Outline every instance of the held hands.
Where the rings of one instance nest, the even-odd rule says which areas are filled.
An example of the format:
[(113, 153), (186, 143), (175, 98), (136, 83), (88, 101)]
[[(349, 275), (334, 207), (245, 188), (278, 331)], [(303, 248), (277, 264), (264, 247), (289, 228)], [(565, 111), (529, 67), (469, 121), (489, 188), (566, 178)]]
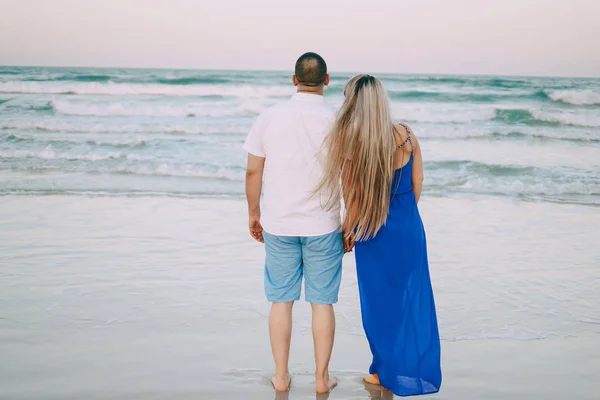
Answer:
[(353, 250), (355, 242), (354, 239), (353, 235), (348, 233), (344, 233), (343, 237), (344, 249), (345, 253), (351, 252)]
[(261, 243), (264, 243), (263, 231), (263, 228), (260, 222), (260, 216), (250, 216), (249, 219), (249, 229), (251, 237), (257, 241)]

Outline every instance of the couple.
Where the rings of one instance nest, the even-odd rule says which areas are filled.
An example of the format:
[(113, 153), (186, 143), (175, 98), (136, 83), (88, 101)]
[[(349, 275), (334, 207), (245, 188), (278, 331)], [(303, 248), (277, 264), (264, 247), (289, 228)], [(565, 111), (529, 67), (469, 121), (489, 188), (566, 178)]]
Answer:
[[(330, 79), (325, 61), (316, 53), (306, 53), (297, 60), (292, 80), (298, 91), (292, 98), (261, 113), (249, 133), (243, 148), (249, 153), (246, 180), (250, 233), (254, 239), (265, 244), (266, 254), (264, 281), (267, 300), (272, 303), (269, 321), (269, 330), (275, 368), (272, 384), (277, 391), (289, 391), (291, 376), (288, 370), (293, 304), (300, 296), (303, 276), (305, 281), (305, 299), (311, 304), (317, 393), (326, 393), (336, 386), (337, 380), (329, 375), (329, 363), (334, 341), (335, 327), (333, 304), (337, 302), (342, 272), (342, 256), (355, 248), (357, 273), (363, 324), (373, 357), (365, 382), (382, 386), (400, 396), (436, 393), (441, 385), (440, 346), (435, 307), (428, 267), (425, 232), (417, 207), (422, 188), (423, 168), (418, 139), (406, 125), (392, 123), (387, 95), (380, 81), (369, 75), (358, 75), (346, 83), (342, 107), (335, 116), (324, 101), (323, 92)], [(345, 207), (344, 219), (340, 222), (340, 199), (342, 195)]]

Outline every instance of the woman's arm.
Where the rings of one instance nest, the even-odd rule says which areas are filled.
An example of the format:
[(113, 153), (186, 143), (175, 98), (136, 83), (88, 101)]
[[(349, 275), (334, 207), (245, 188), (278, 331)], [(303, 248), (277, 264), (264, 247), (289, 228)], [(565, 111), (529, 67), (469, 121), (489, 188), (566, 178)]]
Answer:
[(424, 179), (423, 164), (421, 151), (419, 143), (416, 137), (412, 134), (411, 140), (414, 147), (414, 155), (412, 173), (412, 181), (413, 191), (415, 195), (416, 202), (418, 203), (421, 195), (423, 182)]

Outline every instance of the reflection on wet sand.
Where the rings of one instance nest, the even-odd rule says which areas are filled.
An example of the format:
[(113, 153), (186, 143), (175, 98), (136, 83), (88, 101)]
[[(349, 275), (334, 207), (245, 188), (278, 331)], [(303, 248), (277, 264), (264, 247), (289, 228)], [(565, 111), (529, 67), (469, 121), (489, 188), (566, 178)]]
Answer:
[(393, 399), (394, 397), (393, 393), (389, 391), (382, 388), (381, 386), (364, 383), (365, 389), (369, 394), (369, 398), (372, 399), (380, 399), (384, 400)]
[[(289, 396), (290, 392), (288, 391), (289, 392), (276, 391), (275, 394), (275, 400), (289, 400)], [(316, 400), (328, 400), (330, 395), (330, 393), (325, 393), (321, 394), (317, 393), (316, 396)]]
[(281, 391), (275, 391), (275, 400), (289, 400), (289, 391), (285, 392)]

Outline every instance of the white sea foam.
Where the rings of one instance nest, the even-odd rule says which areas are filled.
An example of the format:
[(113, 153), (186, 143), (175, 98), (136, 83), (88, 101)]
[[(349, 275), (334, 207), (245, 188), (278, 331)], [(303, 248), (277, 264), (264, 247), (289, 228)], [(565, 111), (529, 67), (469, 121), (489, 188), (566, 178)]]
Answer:
[(392, 110), (393, 117), (398, 119), (411, 122), (455, 123), (463, 123), (475, 121), (481, 121), (492, 120), (496, 115), (494, 108), (457, 108), (425, 107), (407, 107), (403, 105), (393, 105)]
[(77, 133), (144, 133), (180, 135), (221, 134), (246, 134), (250, 128), (250, 124), (221, 124), (201, 125), (193, 123), (193, 119), (189, 119), (190, 123), (167, 124), (163, 123), (149, 124), (141, 122), (120, 123), (107, 121), (103, 122), (93, 121), (84, 122), (76, 121), (55, 120), (51, 119), (30, 121), (31, 120), (16, 119), (0, 122), (0, 129), (42, 130), (52, 132)]
[(229, 96), (247, 98), (261, 98), (275, 96), (287, 96), (293, 94), (293, 86), (263, 86), (241, 85), (183, 85), (179, 86), (155, 84), (128, 84), (85, 82), (22, 82), (10, 81), (8, 82), (0, 82), (0, 93), (27, 93), (50, 94), (91, 94), (125, 96), (132, 95), (157, 95), (180, 96)]
[(600, 127), (600, 114), (596, 113), (585, 113), (563, 112), (550, 112), (535, 110), (530, 110), (531, 115), (537, 120), (551, 122), (556, 122), (565, 125), (588, 127)]
[(92, 153), (86, 154), (76, 154), (61, 152), (57, 152), (48, 147), (40, 151), (31, 151), (19, 150), (12, 152), (0, 152), (0, 158), (14, 159), (33, 158), (48, 160), (59, 160), (82, 161), (99, 161), (123, 158), (128, 158), (128, 156), (121, 152), (112, 152), (101, 154), (96, 154)]
[[(86, 168), (86, 172), (119, 173), (152, 176), (191, 177), (243, 182), (244, 178), (244, 172), (243, 168), (216, 166), (194, 163), (184, 163), (156, 162), (157, 158), (151, 154), (145, 155), (122, 152), (95, 153), (91, 152), (81, 154), (71, 152), (54, 150), (50, 146), (38, 151), (24, 150), (18, 150), (11, 152), (0, 152), (0, 159), (39, 159), (49, 161), (88, 161), (92, 163)], [(95, 166), (94, 162), (113, 160), (116, 163)]]
[(559, 90), (555, 91), (545, 91), (546, 93), (552, 100), (571, 104), (576, 105), (591, 105), (600, 104), (600, 93), (592, 90)]
[(114, 172), (123, 173), (129, 173), (138, 175), (161, 176), (184, 177), (204, 178), (213, 179), (234, 181), (243, 182), (244, 178), (244, 171), (240, 169), (235, 169), (222, 167), (214, 168), (209, 168), (205, 166), (200, 166), (192, 164), (179, 164), (161, 163), (156, 165), (150, 164), (142, 164), (118, 167)]
[[(97, 135), (88, 135), (77, 133), (46, 132), (22, 133), (2, 133), (0, 130), (0, 142), (21, 141), (27, 141), (34, 145), (71, 146), (81, 146), (79, 145), (96, 146), (129, 147), (129, 148), (140, 147), (151, 145), (162, 146), (174, 142), (185, 142), (186, 145), (194, 143), (214, 143), (219, 140), (212, 135), (189, 135), (182, 137), (175, 135), (135, 134), (109, 133), (104, 132)], [(179, 144), (173, 144), (174, 147)]]
[(217, 117), (240, 116), (254, 116), (259, 114), (262, 109), (261, 105), (255, 103), (251, 104), (227, 106), (219, 104), (201, 103), (175, 104), (157, 104), (145, 102), (121, 102), (117, 101), (113, 102), (92, 102), (72, 101), (61, 98), (54, 98), (52, 102), (54, 110), (65, 115), (94, 116), (136, 116), (159, 117)]
[(507, 140), (523, 138), (551, 139), (562, 140), (587, 142), (585, 141), (595, 142), (600, 141), (600, 139), (594, 129), (586, 129), (579, 127), (548, 127), (544, 129), (539, 129), (539, 127), (521, 126), (515, 126), (492, 128), (485, 128), (469, 125), (471, 124), (461, 124), (445, 125), (442, 130), (437, 124), (416, 124), (412, 127), (421, 139), (447, 139), (451, 140), (468, 139), (490, 139)]
[(85, 141), (87, 143), (98, 146), (132, 146), (130, 147), (138, 146), (142, 146), (156, 139), (151, 138), (131, 137), (124, 137), (122, 138), (106, 138), (108, 139), (98, 138), (91, 139), (89, 138), (83, 138)]
[(549, 177), (539, 177), (527, 179), (522, 179), (511, 177), (474, 176), (466, 179), (462, 185), (456, 187), (456, 189), (463, 190), (471, 193), (512, 195), (552, 197), (559, 198), (565, 195), (600, 195), (600, 186), (597, 180), (583, 179), (561, 182)]

